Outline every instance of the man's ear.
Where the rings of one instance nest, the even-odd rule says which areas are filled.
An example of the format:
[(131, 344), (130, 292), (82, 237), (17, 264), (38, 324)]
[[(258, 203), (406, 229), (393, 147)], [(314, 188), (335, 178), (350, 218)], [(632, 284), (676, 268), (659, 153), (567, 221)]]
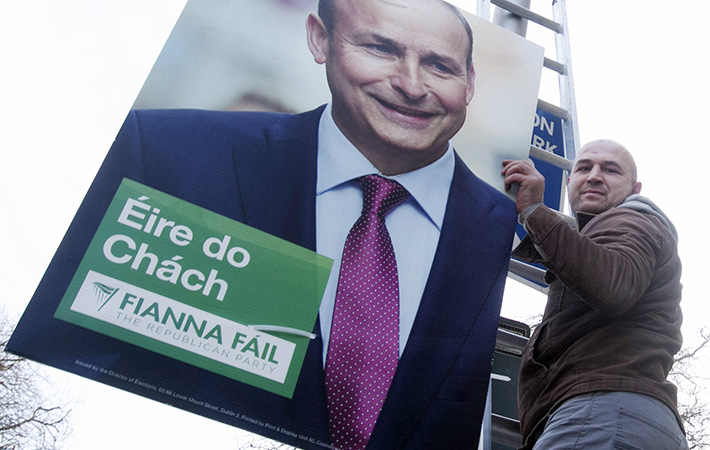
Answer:
[(320, 17), (314, 14), (309, 14), (306, 24), (307, 30), (307, 41), (309, 49), (313, 56), (315, 61), (319, 64), (323, 64), (326, 62), (327, 58), (330, 41), (329, 33)]
[(641, 182), (637, 182), (633, 184), (632, 189), (632, 194), (639, 194), (641, 190), (642, 186), (642, 184)]
[(467, 75), (466, 105), (468, 105), (472, 99), (475, 91), (475, 83), (476, 73), (473, 64), (471, 64), (470, 69)]

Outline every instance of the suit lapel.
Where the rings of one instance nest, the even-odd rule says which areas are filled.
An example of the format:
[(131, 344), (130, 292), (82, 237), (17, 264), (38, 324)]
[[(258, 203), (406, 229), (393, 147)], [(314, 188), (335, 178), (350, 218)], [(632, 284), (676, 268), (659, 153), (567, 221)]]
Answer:
[[(295, 116), (285, 116), (263, 130), (263, 134), (256, 136), (253, 143), (238, 143), (234, 150), (235, 164), (245, 221), (248, 225), (315, 251), (315, 211), (318, 126), (323, 107), (316, 110)], [(292, 400), (279, 399), (284, 414), (281, 418), (284, 427), (299, 430), (325, 442), (329, 441), (324, 377), (322, 366), (322, 342), (318, 320), (316, 320), (314, 332), (318, 337), (310, 342), (299, 379)]]
[(253, 144), (241, 142), (235, 146), (235, 165), (246, 223), (259, 229), (315, 251), (315, 201), (318, 122), (323, 108), (313, 111), (295, 116), (284, 116), (263, 130), (263, 135), (255, 137)]
[[(402, 448), (425, 413), (442, 389), (447, 375), (455, 374), (457, 361), (472, 333), (481, 333), (481, 339), (486, 339), (486, 334), (491, 335), (494, 343), (495, 333), (489, 332), (491, 319), (498, 323), (501, 299), (490, 295), (500, 278), (501, 269), (506, 271), (515, 223), (503, 223), (499, 217), (501, 197), (490, 194), (492, 189), (475, 177), (457, 156), (456, 166), (439, 243), (430, 274), (412, 331), (375, 431), (388, 429), (386, 438), (381, 431), (377, 438), (388, 440), (392, 448)], [(491, 364), (478, 364), (480, 373), (487, 379)], [(466, 374), (474, 378), (476, 373)], [(505, 216), (510, 222), (510, 215)]]

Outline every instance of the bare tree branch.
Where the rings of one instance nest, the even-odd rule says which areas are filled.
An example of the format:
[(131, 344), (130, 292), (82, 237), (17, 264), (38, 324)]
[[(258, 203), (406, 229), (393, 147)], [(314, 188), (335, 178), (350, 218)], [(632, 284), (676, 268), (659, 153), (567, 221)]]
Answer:
[(256, 437), (254, 439), (242, 446), (241, 446), (239, 450), (297, 450), (296, 448), (264, 437)]
[(699, 375), (705, 372), (699, 366), (703, 363), (702, 352), (708, 349), (710, 341), (710, 332), (707, 327), (699, 330), (700, 342), (693, 347), (681, 349), (676, 356), (674, 364), (668, 378), (675, 383), (678, 388), (678, 410), (684, 423), (689, 449), (694, 450), (703, 450), (710, 449), (710, 407), (705, 399), (707, 395), (704, 382), (709, 378)]
[(41, 450), (56, 450), (59, 443), (70, 433), (68, 417), (71, 411), (66, 405), (58, 404), (57, 400), (47, 397), (48, 390), (43, 390), (44, 377), (36, 364), (25, 359), (5, 352), (5, 348), (12, 330), (8, 320), (0, 310), (0, 441), (2, 450), (36, 449)]

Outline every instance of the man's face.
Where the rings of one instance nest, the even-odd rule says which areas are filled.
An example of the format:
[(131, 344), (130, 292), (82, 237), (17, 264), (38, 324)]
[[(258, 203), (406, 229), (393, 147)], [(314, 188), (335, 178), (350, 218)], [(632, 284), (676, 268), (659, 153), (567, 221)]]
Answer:
[(459, 18), (445, 5), (438, 1), (424, 0), (406, 0), (406, 5), (384, 0), (337, 1), (336, 23), (329, 37), (316, 16), (308, 17), (309, 45), (317, 62), (326, 64), (326, 71), (333, 98), (333, 116), (336, 123), (350, 141), (384, 174), (402, 173), (427, 165), (440, 157), (446, 150), (448, 141), (464, 123), (467, 105), (473, 94), (473, 68), (467, 66), (468, 36)]
[(583, 147), (578, 156), (568, 180), (568, 188), (572, 210), (576, 215), (579, 211), (595, 214), (601, 213), (621, 204), (628, 195), (640, 193), (641, 183), (635, 182), (635, 167), (632, 157), (625, 148), (612, 141), (595, 141)]

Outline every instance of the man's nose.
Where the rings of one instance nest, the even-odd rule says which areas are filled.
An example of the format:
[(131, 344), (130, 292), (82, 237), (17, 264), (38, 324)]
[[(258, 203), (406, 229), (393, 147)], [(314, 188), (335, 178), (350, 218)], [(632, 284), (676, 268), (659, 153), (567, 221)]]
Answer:
[(417, 62), (407, 59), (403, 59), (398, 65), (395, 73), (392, 79), (392, 83), (395, 88), (405, 96), (408, 101), (416, 101), (421, 99), (428, 93), (421, 67)]
[(587, 182), (600, 182), (602, 179), (601, 174), (602, 176), (602, 171), (600, 167), (596, 166), (593, 166), (587, 175)]

